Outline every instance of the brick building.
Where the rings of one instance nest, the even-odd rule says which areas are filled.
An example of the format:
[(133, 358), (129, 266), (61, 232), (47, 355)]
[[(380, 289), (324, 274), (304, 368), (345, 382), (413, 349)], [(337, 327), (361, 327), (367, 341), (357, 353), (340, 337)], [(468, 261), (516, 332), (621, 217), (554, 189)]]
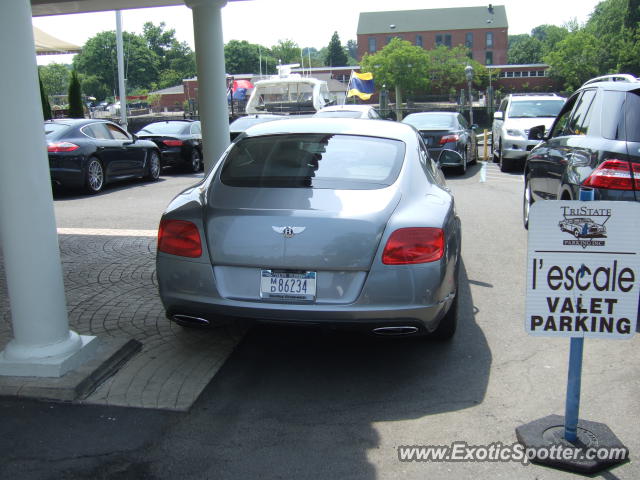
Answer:
[(358, 60), (366, 53), (374, 53), (382, 49), (393, 37), (398, 37), (429, 50), (441, 45), (452, 47), (461, 45), (469, 48), (473, 59), (485, 65), (507, 64), (508, 32), (508, 23), (504, 6), (491, 6), (398, 11), (370, 12), (360, 12), (357, 34)]

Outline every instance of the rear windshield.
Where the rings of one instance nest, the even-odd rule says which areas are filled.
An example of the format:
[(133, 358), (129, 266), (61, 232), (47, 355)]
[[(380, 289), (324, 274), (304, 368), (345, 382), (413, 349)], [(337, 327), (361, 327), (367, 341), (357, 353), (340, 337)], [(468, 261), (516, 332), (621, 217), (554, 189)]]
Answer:
[(51, 136), (56, 133), (60, 132), (68, 128), (69, 126), (64, 124), (54, 123), (46, 123), (44, 124), (45, 134), (47, 136)]
[(411, 115), (406, 117), (403, 122), (413, 126), (419, 130), (424, 129), (449, 129), (454, 127), (455, 123), (455, 116), (448, 114), (429, 114), (425, 115), (417, 115), (415, 116)]
[(221, 181), (226, 185), (238, 187), (305, 187), (335, 189), (376, 189), (391, 185), (397, 178), (401, 168), (405, 149), (404, 142), (382, 138), (348, 135), (318, 134), (288, 134), (253, 137), (247, 137), (236, 144), (229, 153), (221, 172)]
[(560, 99), (556, 100), (539, 100), (513, 101), (511, 104), (508, 115), (512, 118), (524, 118), (547, 117), (556, 117), (556, 116), (564, 104), (564, 100)]
[(328, 111), (324, 112), (317, 112), (313, 117), (338, 118), (359, 118), (362, 116), (362, 112), (356, 111)]
[(157, 123), (153, 123), (146, 126), (137, 133), (160, 134), (180, 134), (186, 128), (187, 124), (183, 122), (161, 122)]

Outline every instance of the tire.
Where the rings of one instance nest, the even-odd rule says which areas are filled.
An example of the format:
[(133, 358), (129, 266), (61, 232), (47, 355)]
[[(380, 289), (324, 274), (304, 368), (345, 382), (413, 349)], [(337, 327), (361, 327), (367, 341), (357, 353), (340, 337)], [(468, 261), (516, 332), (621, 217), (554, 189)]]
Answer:
[(470, 164), (476, 165), (477, 164), (478, 154), (478, 146), (479, 145), (475, 144), (475, 148), (473, 150), (473, 157), (470, 162)]
[(530, 179), (526, 176), (523, 198), (523, 224), (525, 229), (528, 229), (529, 217), (530, 213), (530, 209), (534, 202), (533, 199), (530, 184)]
[(578, 228), (575, 228), (572, 233), (573, 233), (573, 234), (576, 238), (580, 238), (581, 232)]
[(145, 178), (151, 181), (156, 181), (159, 179), (161, 171), (161, 167), (159, 154), (155, 151), (151, 151), (149, 155), (147, 171), (145, 177)]
[(459, 306), (459, 291), (456, 291), (455, 296), (447, 312), (440, 322), (437, 328), (429, 334), (429, 338), (438, 341), (448, 341), (453, 337), (457, 329)]
[(187, 165), (187, 170), (192, 173), (196, 173), (202, 170), (203, 165), (202, 160), (202, 156), (197, 148), (193, 148), (190, 157), (189, 162)]
[(499, 163), (498, 150), (493, 147), (495, 147), (495, 143), (492, 139), (492, 145), (491, 143), (492, 151), (492, 157), (493, 163)]
[(502, 172), (506, 172), (509, 170), (510, 164), (507, 159), (505, 159), (503, 155), (502, 143), (500, 140), (498, 153), (500, 170)]
[(462, 165), (458, 168), (458, 172), (462, 175), (466, 174), (468, 162), (468, 155), (469, 151), (468, 146), (466, 146), (462, 156)]
[(85, 190), (91, 194), (97, 194), (103, 189), (105, 181), (104, 168), (100, 160), (95, 157), (90, 157), (86, 166), (85, 177)]

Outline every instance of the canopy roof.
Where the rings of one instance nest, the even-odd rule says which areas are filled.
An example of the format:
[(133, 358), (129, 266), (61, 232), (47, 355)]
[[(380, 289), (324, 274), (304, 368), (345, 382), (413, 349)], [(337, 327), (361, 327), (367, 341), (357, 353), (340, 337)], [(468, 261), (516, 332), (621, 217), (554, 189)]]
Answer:
[(34, 26), (33, 28), (35, 48), (36, 48), (36, 54), (40, 55), (77, 53), (81, 51), (81, 47), (77, 45), (61, 40), (41, 30)]
[[(133, 9), (151, 7), (173, 6), (186, 4), (184, 0), (112, 0), (108, 1), (102, 0), (31, 0), (32, 16), (42, 16), (79, 13), (105, 11)], [(226, 0), (229, 1), (244, 1), (242, 0)]]

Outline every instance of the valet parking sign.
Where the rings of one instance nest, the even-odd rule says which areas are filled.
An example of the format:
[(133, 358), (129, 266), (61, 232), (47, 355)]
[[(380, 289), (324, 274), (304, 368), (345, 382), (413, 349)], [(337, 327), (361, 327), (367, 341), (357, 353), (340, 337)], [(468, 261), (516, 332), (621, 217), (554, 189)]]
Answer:
[(566, 337), (607, 338), (630, 338), (635, 334), (639, 307), (640, 254), (640, 203), (604, 201), (589, 202), (565, 201), (541, 201), (531, 207), (529, 226), (526, 311), (525, 330), (532, 335)]

